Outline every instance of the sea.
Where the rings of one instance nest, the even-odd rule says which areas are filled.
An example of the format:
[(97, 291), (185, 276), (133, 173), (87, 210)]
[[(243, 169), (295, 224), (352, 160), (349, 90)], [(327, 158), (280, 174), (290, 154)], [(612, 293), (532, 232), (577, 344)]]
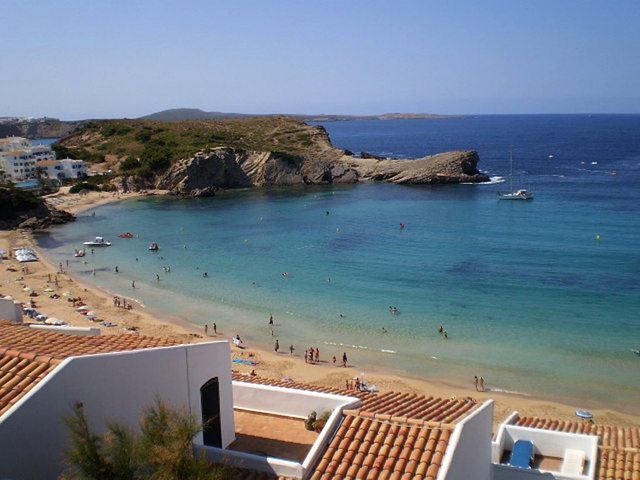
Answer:
[[(414, 186), (383, 183), (236, 190), (201, 200), (160, 196), (129, 199), (83, 212), (75, 223), (53, 228), (37, 238), (40, 246), (53, 264), (64, 263), (79, 278), (117, 295), (132, 299), (155, 311), (200, 325), (216, 323), (219, 333), (241, 336), (245, 344), (272, 348), (276, 338), (286, 351), (292, 344), (298, 354), (310, 347), (319, 348), (323, 361), (347, 353), (354, 375), (371, 368), (473, 388), (474, 375), (482, 376), (489, 390), (560, 401), (581, 408), (605, 407), (640, 415), (640, 356), (632, 352), (640, 347), (640, 115), (490, 115), (432, 119), (360, 120), (322, 123), (336, 147), (388, 157), (415, 158), (452, 150), (477, 150), (480, 160), (477, 168), (489, 174), (492, 181), (482, 184)], [(508, 190), (510, 182), (535, 194), (530, 201), (498, 201), (496, 192)], [(72, 254), (94, 236), (104, 236), (113, 246), (93, 249), (82, 259)], [(267, 322), (271, 314), (275, 321), (273, 335)], [(158, 252), (147, 249), (153, 241), (159, 245)], [(129, 231), (134, 238), (118, 238)]]

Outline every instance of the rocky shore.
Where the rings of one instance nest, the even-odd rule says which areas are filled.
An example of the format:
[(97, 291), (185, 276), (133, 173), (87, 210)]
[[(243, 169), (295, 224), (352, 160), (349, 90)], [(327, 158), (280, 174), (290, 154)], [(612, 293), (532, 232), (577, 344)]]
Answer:
[(404, 184), (477, 183), (489, 181), (489, 176), (477, 171), (478, 156), (476, 151), (462, 151), (450, 152), (414, 159), (384, 159), (368, 155), (358, 158), (343, 152), (334, 159), (330, 159), (261, 151), (250, 151), (225, 147), (219, 147), (199, 152), (195, 156), (177, 161), (159, 178), (155, 186), (176, 195), (201, 196), (213, 195), (218, 189), (277, 186), (340, 184), (351, 184), (370, 181), (380, 181)]

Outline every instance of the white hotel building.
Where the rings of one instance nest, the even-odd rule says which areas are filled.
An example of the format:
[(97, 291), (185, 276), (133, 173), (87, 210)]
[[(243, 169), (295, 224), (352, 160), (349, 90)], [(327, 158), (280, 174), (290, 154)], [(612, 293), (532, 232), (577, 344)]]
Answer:
[(87, 176), (87, 171), (82, 160), (67, 159), (57, 160), (55, 153), (49, 145), (35, 145), (28, 139), (20, 137), (9, 137), (0, 139), (0, 170), (4, 173), (0, 174), (0, 180), (18, 182), (37, 177), (37, 169), (40, 169), (43, 177), (56, 179), (79, 178)]

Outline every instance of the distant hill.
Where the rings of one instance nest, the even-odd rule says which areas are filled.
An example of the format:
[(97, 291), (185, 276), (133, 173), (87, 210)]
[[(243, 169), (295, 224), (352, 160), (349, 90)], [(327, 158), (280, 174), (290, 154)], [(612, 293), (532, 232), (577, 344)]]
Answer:
[(229, 119), (249, 117), (254, 115), (246, 114), (215, 112), (206, 112), (200, 109), (192, 108), (180, 108), (176, 109), (169, 109), (154, 113), (140, 118), (145, 120), (168, 121), (198, 120), (203, 119)]
[[(426, 114), (398, 113), (388, 113), (379, 115), (350, 115), (328, 114), (288, 114), (287, 116), (293, 117), (306, 122), (322, 122), (356, 120), (378, 120), (401, 119), (430, 118), (457, 118), (462, 116), (450, 115)], [(200, 109), (190, 108), (181, 108), (177, 109), (170, 109), (148, 115), (140, 118), (144, 119), (162, 121), (175, 121), (209, 119), (230, 119), (252, 117), (259, 116), (251, 114), (212, 112), (206, 112)]]

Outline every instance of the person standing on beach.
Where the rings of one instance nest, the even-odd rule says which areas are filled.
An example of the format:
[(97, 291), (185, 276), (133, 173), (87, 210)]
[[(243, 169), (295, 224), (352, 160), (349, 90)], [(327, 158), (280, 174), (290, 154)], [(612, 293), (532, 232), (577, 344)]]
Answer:
[(346, 367), (347, 365), (348, 360), (346, 352), (343, 352), (342, 361), (343, 363), (343, 367)]
[(289, 350), (290, 350), (290, 354), (293, 355), (294, 349), (293, 345), (290, 345)]
[(217, 335), (217, 327), (216, 323), (213, 323), (213, 329), (214, 335)]
[(485, 391), (484, 381), (483, 377), (480, 377), (480, 389), (481, 391)]
[(208, 326), (209, 325), (205, 324), (205, 330), (204, 328), (205, 332), (205, 336), (208, 336)]
[(478, 383), (479, 381), (477, 376), (474, 376), (475, 386), (476, 391), (478, 391)]
[(278, 339), (276, 339), (274, 348), (276, 353), (278, 353), (279, 348), (279, 344)]
[(274, 325), (273, 317), (271, 314), (269, 320), (269, 325), (272, 326)]
[(135, 285), (135, 281), (132, 281), (132, 288), (135, 289), (136, 288)]

